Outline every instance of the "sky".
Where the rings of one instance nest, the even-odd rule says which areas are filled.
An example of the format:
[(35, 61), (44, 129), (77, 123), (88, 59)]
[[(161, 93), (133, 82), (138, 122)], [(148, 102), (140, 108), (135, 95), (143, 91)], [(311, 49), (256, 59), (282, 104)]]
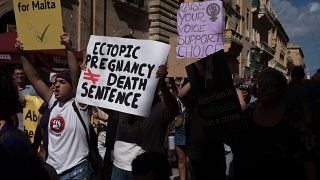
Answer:
[(320, 0), (270, 0), (274, 11), (276, 15), (280, 20), (281, 23), (289, 37), (291, 43), (298, 45), (301, 47), (304, 54), (304, 59), (308, 73), (311, 77), (320, 67)]

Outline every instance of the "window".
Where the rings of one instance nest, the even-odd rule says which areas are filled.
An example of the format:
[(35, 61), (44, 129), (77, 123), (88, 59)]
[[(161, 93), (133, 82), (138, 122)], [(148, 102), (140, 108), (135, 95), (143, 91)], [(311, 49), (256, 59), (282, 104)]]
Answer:
[(235, 4), (236, 10), (239, 14), (240, 12), (240, 0), (236, 0), (236, 6)]
[(245, 19), (246, 23), (246, 26), (245, 24), (246, 27), (245, 26), (246, 29), (245, 33), (246, 37), (249, 37), (249, 28), (250, 30), (249, 25), (249, 20), (250, 22), (249, 16), (249, 12), (247, 9), (246, 16), (246, 21)]
[(140, 7), (144, 7), (144, 0), (127, 0), (127, 3)]
[(285, 55), (282, 51), (280, 54), (280, 61), (283, 62), (284, 62), (284, 57)]
[(246, 17), (246, 30), (249, 30), (249, 12), (247, 10)]
[(235, 29), (238, 34), (240, 29), (238, 23), (235, 24)]
[(224, 21), (225, 25), (225, 29), (228, 29), (227, 24), (228, 26), (228, 16), (225, 16), (225, 23)]
[(250, 56), (250, 50), (247, 50), (247, 59), (246, 66), (249, 67), (250, 67), (250, 59), (251, 61)]

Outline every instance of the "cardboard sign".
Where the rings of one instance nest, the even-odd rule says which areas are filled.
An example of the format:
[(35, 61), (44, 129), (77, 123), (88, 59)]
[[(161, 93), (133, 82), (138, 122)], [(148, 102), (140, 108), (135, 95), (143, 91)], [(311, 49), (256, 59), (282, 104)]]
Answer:
[(43, 101), (40, 97), (34, 96), (25, 96), (26, 100), (26, 105), (24, 109), (23, 107), (23, 123), (24, 131), (30, 140), (32, 144), (34, 140), (35, 131), (38, 124), (39, 118), (38, 120), (39, 114), (38, 109), (39, 109), (43, 102)]
[(154, 95), (158, 80), (156, 77), (156, 73), (160, 64), (165, 64), (168, 54), (170, 46), (160, 42), (148, 40), (140, 40), (120, 38), (99, 36), (95, 36), (91, 35), (87, 49), (86, 64), (87, 69), (81, 73), (77, 90), (77, 100), (82, 103), (123, 112), (140, 116), (149, 116)]
[(196, 98), (197, 104), (197, 111), (194, 117), (199, 119), (199, 121), (203, 121), (205, 125), (204, 129), (207, 131), (207, 134), (214, 136), (222, 137), (230, 133), (238, 131), (247, 127), (246, 123), (243, 117), (242, 112), (237, 94), (233, 84), (232, 78), (226, 62), (223, 50), (221, 50), (214, 54), (192, 64), (186, 67), (186, 68), (191, 85), (191, 89)]
[(220, 0), (215, 0), (211, 1), (201, 2), (186, 3), (182, 3), (177, 13), (177, 23), (178, 37), (177, 41), (176, 54), (177, 58), (203, 58), (220, 50), (224, 49), (223, 30), (223, 23), (224, 15), (222, 1)]
[(176, 52), (177, 38), (175, 37), (170, 37), (170, 43), (171, 47), (169, 52), (168, 61), (167, 66), (168, 64), (168, 77), (187, 77), (187, 75), (185, 67), (199, 60), (200, 59), (194, 58), (188, 58), (178, 59), (176, 56)]
[(24, 50), (32, 50), (55, 49), (62, 49), (65, 47), (60, 44), (60, 37), (63, 33), (62, 24), (62, 20), (60, 0), (49, 0), (51, 1), (43, 0), (13, 0), (13, 3), (17, 29), (19, 39), (24, 43)]

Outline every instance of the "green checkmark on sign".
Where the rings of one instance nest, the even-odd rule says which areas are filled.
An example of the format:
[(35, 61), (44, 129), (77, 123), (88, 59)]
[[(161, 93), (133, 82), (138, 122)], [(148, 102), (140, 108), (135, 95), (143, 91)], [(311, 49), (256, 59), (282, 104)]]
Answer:
[(42, 33), (36, 37), (40, 40), (41, 44), (42, 43), (45, 37), (45, 35), (50, 25), (51, 24), (48, 24)]

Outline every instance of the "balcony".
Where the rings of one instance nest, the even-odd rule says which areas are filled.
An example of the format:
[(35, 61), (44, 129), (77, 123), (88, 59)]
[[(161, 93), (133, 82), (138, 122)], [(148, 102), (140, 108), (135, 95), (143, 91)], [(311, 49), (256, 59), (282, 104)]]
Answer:
[(262, 4), (260, 6), (258, 17), (259, 20), (261, 20), (261, 22), (267, 22), (271, 24), (273, 28), (275, 25), (275, 17), (272, 12), (270, 12), (266, 5)]
[(229, 53), (237, 57), (238, 55), (241, 51), (243, 46), (242, 44), (242, 40), (243, 36), (235, 31), (236, 30), (231, 29), (227, 29), (225, 30), (224, 31), (224, 49), (226, 53)]
[(239, 33), (232, 29), (228, 29), (224, 30), (224, 35), (225, 43), (235, 43), (239, 45), (240, 46), (242, 46), (242, 35), (239, 34)]
[(266, 61), (268, 61), (274, 57), (275, 51), (272, 47), (271, 47), (265, 42), (260, 42), (262, 43), (257, 43), (257, 47), (261, 48), (260, 49), (260, 52), (261, 58), (265, 60)]
[(226, 1), (226, 3), (224, 0), (224, 5), (223, 3), (225, 9), (225, 13), (227, 14), (231, 14), (235, 16), (236, 16), (236, 18), (240, 20), (241, 18), (240, 10), (240, 6), (233, 3), (232, 2), (231, 0), (230, 1)]

